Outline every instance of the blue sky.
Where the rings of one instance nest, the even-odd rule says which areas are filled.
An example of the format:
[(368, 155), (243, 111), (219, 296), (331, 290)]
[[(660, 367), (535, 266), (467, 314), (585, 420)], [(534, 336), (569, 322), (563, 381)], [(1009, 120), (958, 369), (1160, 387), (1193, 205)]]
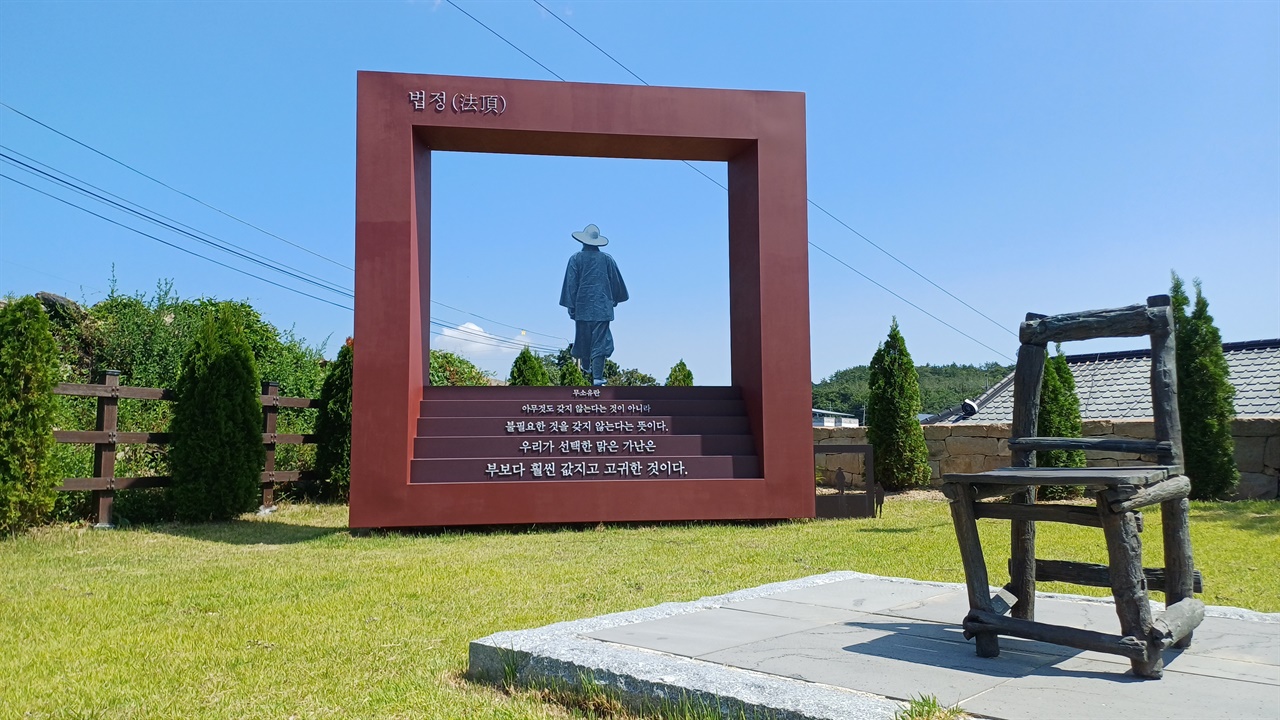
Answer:
[[(810, 198), (914, 269), (995, 321), (982, 317), (815, 209), (810, 214), (811, 241), (974, 339), (967, 338), (814, 250), (810, 265), (813, 378), (868, 361), (896, 314), (917, 363), (1009, 361), (1021, 315), (1128, 304), (1167, 289), (1170, 270), (1201, 279), (1225, 341), (1280, 336), (1280, 3), (593, 3), (544, 0), (549, 8), (654, 85), (791, 90), (807, 93)], [(543, 79), (551, 76), (446, 2), (322, 3), (78, 3), (0, 2), (0, 100), (231, 215), (328, 258), (310, 255), (151, 182), (0, 107), (0, 145), (206, 232), (347, 289), (352, 280), (356, 71), (371, 70)], [(602, 227), (633, 295), (617, 312), (615, 361), (661, 377), (683, 357), (701, 385), (729, 382), (726, 193), (681, 163), (440, 153), (434, 161), (433, 298), (471, 314), (436, 306), (436, 320), (500, 337), (561, 346), (573, 328), (557, 301), (565, 260), (578, 247), (568, 234), (592, 222)], [(0, 293), (56, 292), (93, 303), (105, 294), (113, 269), (120, 292), (148, 292), (160, 278), (172, 278), (179, 295), (248, 299), (270, 320), (334, 351), (352, 327), (351, 312), (212, 265), (0, 179)], [(570, 81), (627, 83), (635, 80), (531, 1), (487, 3), (458, 0), (459, 5)], [(0, 172), (163, 238), (344, 305), (351, 300), (251, 266), (52, 186), (2, 162)], [(505, 377), (514, 352), (455, 338), (439, 340)], [(1135, 347), (1129, 340), (1067, 346), (1068, 352)], [(722, 164), (702, 168), (722, 179)]]

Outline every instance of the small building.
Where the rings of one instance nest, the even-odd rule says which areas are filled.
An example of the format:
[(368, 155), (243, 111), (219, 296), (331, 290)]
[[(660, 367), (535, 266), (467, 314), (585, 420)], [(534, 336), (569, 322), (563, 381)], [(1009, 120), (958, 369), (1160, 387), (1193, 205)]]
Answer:
[[(1152, 414), (1150, 391), (1150, 348), (1140, 350), (1069, 355), (1067, 361), (1075, 382), (1082, 420), (1151, 418)], [(1236, 390), (1234, 405), (1237, 418), (1280, 417), (1280, 338), (1264, 340), (1224, 343), (1223, 349), (1229, 370), (1229, 380)], [(1011, 422), (1013, 403), (1013, 372), (980, 396), (923, 420), (923, 424), (950, 423), (971, 423), (986, 424)]]
[(819, 409), (812, 409), (812, 413), (813, 427), (818, 428), (853, 427), (860, 427), (859, 418), (855, 415)]

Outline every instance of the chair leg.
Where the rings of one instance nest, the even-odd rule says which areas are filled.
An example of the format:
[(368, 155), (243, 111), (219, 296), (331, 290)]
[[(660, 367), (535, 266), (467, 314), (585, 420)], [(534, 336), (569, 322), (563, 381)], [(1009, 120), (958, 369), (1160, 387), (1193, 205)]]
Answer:
[(1152, 619), (1142, 562), (1142, 547), (1134, 511), (1112, 513), (1104, 493), (1098, 493), (1098, 507), (1108, 550), (1111, 586), (1122, 635), (1135, 637), (1147, 644), (1147, 660), (1131, 660), (1134, 674), (1140, 677), (1156, 679), (1161, 678), (1163, 669), (1162, 646), (1151, 641)]
[[(1166, 606), (1171, 606), (1183, 599), (1194, 597), (1194, 569), (1189, 528), (1189, 502), (1187, 498), (1164, 501), (1161, 505), (1165, 574), (1165, 594)], [(1189, 632), (1187, 636), (1178, 641), (1174, 647), (1185, 648), (1190, 646), (1192, 636)]]
[[(947, 483), (943, 488), (950, 501), (950, 506), (965, 573), (970, 609), (992, 612), (993, 608), (990, 596), (990, 586), (977, 528), (973, 505), (975, 498), (972, 486), (967, 483)], [(977, 655), (981, 657), (997, 657), (999, 653), (999, 637), (993, 633), (978, 633), (975, 637)]]
[[(1034, 521), (1020, 520), (1012, 520), (1011, 525), (1011, 538), (1010, 589), (1018, 599), (1012, 610), (1012, 616), (1019, 619), (1034, 620), (1035, 614), (1035, 588), (1036, 584), (1035, 561), (1036, 526)], [(1034, 486), (1026, 491), (1014, 494), (1012, 498), (1012, 503), (1023, 504), (1034, 504), (1036, 490)]]

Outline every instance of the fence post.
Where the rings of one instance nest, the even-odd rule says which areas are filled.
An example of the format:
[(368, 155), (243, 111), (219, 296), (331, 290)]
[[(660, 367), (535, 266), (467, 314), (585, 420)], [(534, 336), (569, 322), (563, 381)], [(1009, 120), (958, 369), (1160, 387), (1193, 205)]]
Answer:
[[(111, 390), (110, 396), (98, 396), (97, 401), (96, 430), (108, 432), (108, 442), (95, 444), (93, 477), (98, 478), (109, 478), (109, 485), (113, 486), (116, 454), (116, 439), (118, 412), (118, 390)], [(92, 504), (95, 521), (94, 528), (113, 529), (113, 511), (114, 489), (92, 491)], [(116, 370), (106, 370), (101, 383), (109, 388), (118, 388), (120, 371)]]
[(266, 446), (265, 475), (267, 479), (262, 488), (262, 501), (260, 512), (269, 512), (274, 509), (274, 478), (276, 445), (274, 436), (277, 430), (278, 401), (279, 383), (271, 381), (262, 381), (262, 394), (267, 397), (263, 402), (263, 432), (270, 436)]

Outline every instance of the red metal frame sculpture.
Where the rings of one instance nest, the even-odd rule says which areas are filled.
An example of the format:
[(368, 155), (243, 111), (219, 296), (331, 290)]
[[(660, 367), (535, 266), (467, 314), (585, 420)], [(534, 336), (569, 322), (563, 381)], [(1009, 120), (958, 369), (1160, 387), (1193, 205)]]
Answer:
[[(357, 528), (523, 523), (813, 517), (814, 509), (810, 382), (805, 109), (802, 93), (650, 87), (364, 72), (358, 74), (354, 402), (352, 424), (350, 526)], [(732, 382), (741, 392), (760, 463), (760, 478), (410, 483), (410, 467), (429, 360), (431, 157), (434, 150), (570, 156), (725, 161), (728, 165)]]

